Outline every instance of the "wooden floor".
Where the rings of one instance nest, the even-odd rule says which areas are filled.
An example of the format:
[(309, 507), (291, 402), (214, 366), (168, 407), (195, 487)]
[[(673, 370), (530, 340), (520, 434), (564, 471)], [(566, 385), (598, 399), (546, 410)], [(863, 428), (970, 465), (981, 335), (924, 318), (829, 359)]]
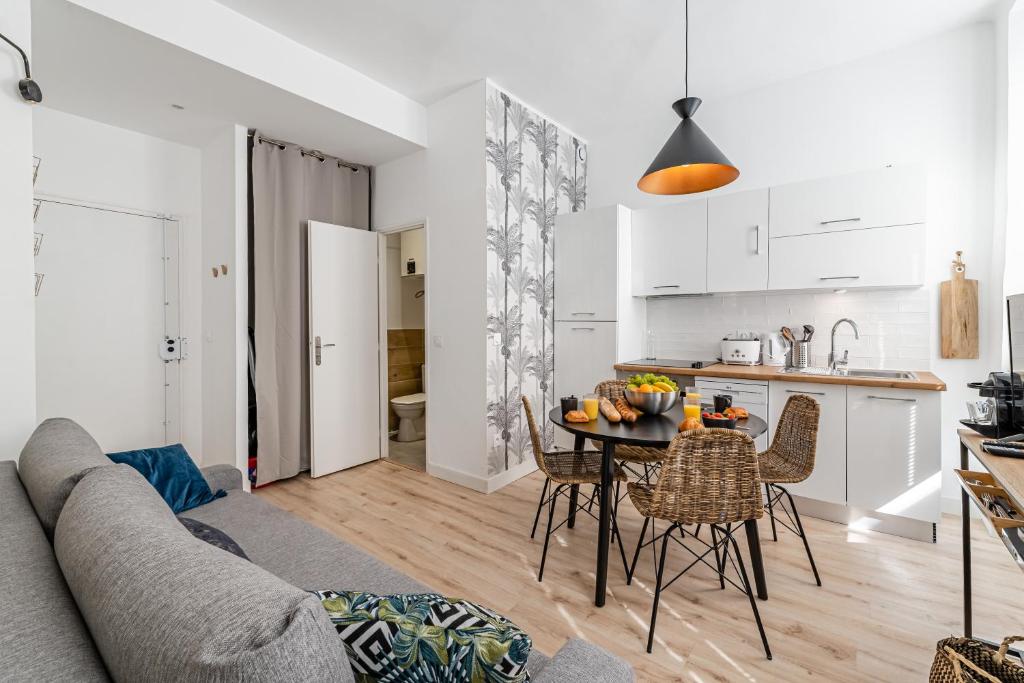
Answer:
[[(361, 547), (440, 592), (480, 602), (511, 618), (532, 636), (536, 648), (550, 655), (572, 636), (588, 639), (631, 661), (640, 681), (925, 681), (937, 640), (959, 631), (962, 625), (960, 527), (958, 517), (944, 517), (935, 545), (869, 532), (854, 532), (844, 526), (813, 519), (805, 521), (824, 587), (814, 585), (799, 538), (785, 532), (775, 544), (761, 522), (770, 600), (759, 602), (775, 660), (765, 660), (746, 596), (732, 588), (721, 592), (710, 570), (693, 570), (663, 594), (653, 654), (644, 653), (652, 598), (652, 557), (645, 553), (634, 585), (628, 586), (614, 546), (606, 607), (593, 606), (596, 523), (583, 515), (575, 530), (561, 529), (552, 540), (543, 584), (535, 579), (544, 534), (531, 541), (529, 532), (543, 479), (537, 473), (487, 496), (390, 463), (378, 462), (314, 480), (305, 475), (261, 489), (256, 494)], [(998, 638), (1024, 630), (1024, 578), (1001, 546), (979, 523), (974, 532), (975, 633)], [(639, 534), (640, 516), (623, 500), (619, 521), (629, 549)], [(685, 550), (670, 550), (670, 566), (682, 566)]]

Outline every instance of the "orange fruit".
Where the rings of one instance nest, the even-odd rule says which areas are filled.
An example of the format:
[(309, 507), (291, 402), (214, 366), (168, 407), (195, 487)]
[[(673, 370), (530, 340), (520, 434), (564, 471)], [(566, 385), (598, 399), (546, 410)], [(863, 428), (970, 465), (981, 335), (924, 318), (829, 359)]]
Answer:
[(648, 393), (653, 393), (655, 390), (653, 386), (649, 384), (644, 384), (637, 388), (637, 392)]

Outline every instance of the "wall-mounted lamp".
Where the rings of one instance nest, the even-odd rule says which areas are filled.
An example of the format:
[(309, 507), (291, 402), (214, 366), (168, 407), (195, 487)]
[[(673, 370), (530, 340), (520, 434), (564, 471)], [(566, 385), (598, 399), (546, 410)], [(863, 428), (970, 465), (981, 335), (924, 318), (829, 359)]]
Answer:
[(26, 54), (18, 45), (2, 34), (0, 34), (0, 39), (2, 39), (16, 49), (20, 54), (24, 64), (25, 74), (25, 78), (20, 80), (18, 84), (20, 94), (24, 100), (32, 104), (40, 103), (42, 100), (42, 93), (39, 86), (31, 77), (30, 65)]

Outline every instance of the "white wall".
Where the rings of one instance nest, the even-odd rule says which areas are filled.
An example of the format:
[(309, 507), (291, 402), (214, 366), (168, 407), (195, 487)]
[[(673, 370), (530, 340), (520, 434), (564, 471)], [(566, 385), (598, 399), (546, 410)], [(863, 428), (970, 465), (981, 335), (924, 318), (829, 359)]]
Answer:
[[(22, 62), (15, 52), (4, 43), (0, 56), (0, 188), (0, 327), (5, 331), (0, 337), (0, 459), (16, 459), (35, 424), (35, 376), (32, 226), (32, 108), (21, 99), (17, 91), (17, 81), (24, 77)], [(30, 0), (6, 0), (0, 6), (0, 24), (4, 33), (31, 55)]]
[(485, 81), (478, 81), (428, 108), (430, 148), (375, 168), (374, 229), (381, 230), (427, 221), (427, 349), (428, 392), (427, 405), (427, 471), (433, 475), (477, 489), (486, 490), (486, 341), (485, 124)]
[(387, 237), (387, 329), (424, 329), (425, 321), (425, 297), (416, 298), (416, 292), (425, 291), (425, 279), (421, 277), (403, 277), (404, 264), (401, 258), (401, 240), (400, 233), (395, 233)]
[[(202, 379), (204, 464), (233, 464), (246, 473), (248, 453), (247, 426), (248, 317), (247, 232), (247, 149), (246, 128), (236, 125), (226, 127), (202, 149), (201, 164), (203, 220), (201, 281), (204, 370)], [(227, 266), (227, 274), (213, 275), (213, 269)]]
[[(928, 168), (928, 234), (926, 284), (921, 299), (913, 299), (910, 310), (892, 309), (894, 302), (890, 294), (859, 294), (861, 317), (872, 309), (912, 326), (911, 340), (916, 347), (922, 300), (929, 305), (929, 367), (950, 386), (942, 398), (943, 496), (954, 499), (958, 490), (947, 474), (959, 461), (956, 428), (973, 393), (964, 386), (1001, 367), (1002, 272), (993, 264), (995, 129), (995, 62), (993, 25), (985, 23), (959, 28), (911, 46), (723, 99), (706, 102), (699, 115), (702, 126), (739, 166), (743, 176), (723, 192), (729, 192), (880, 167), (887, 163), (921, 163)], [(981, 358), (977, 361), (940, 359), (937, 326), (937, 283), (949, 278), (949, 264), (956, 250), (963, 250), (970, 277), (980, 281)], [(841, 298), (831, 305), (797, 309), (782, 322), (820, 313), (829, 327), (843, 309)], [(689, 304), (681, 302), (652, 305), (654, 320), (667, 320), (687, 314)], [(613, 160), (593, 154), (592, 175), (622, 173)], [(605, 189), (604, 196), (590, 198), (596, 205), (611, 204), (619, 198)], [(906, 358), (907, 365), (923, 362), (916, 350)], [(607, 176), (593, 185), (606, 188), (612, 185)], [(827, 335), (826, 325), (818, 325), (819, 335)], [(894, 359), (885, 364), (894, 368), (902, 363)]]
[(34, 109), (34, 150), (42, 161), (35, 191), (41, 194), (75, 200), (91, 204), (173, 215), (180, 220), (180, 243), (181, 333), (190, 340), (190, 358), (181, 363), (181, 394), (182, 442), (197, 462), (202, 462), (202, 349), (199, 341), (202, 324), (202, 309), (200, 285), (201, 253), (200, 155), (197, 149), (50, 109), (42, 106)]

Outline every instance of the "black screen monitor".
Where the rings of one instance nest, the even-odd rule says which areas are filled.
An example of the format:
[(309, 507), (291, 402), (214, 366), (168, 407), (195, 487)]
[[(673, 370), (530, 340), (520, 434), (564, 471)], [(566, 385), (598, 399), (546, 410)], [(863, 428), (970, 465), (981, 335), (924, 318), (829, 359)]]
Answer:
[(1024, 421), (1021, 417), (1024, 408), (1021, 404), (1024, 400), (1020, 397), (1024, 392), (1024, 387), (1019, 373), (1024, 370), (1024, 294), (1018, 294), (1007, 297), (1007, 312), (1011, 392), (1010, 391), (1012, 406), (1010, 412), (1013, 428), (1024, 433)]

